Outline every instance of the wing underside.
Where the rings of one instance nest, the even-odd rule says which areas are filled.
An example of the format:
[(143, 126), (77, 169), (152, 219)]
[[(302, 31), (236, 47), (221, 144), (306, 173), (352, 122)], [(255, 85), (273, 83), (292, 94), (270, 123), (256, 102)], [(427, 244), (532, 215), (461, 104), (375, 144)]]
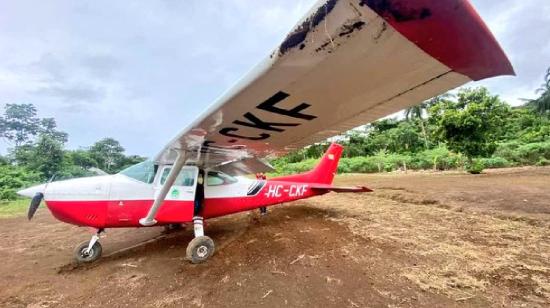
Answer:
[[(411, 106), (473, 80), (513, 73), (511, 65), (496, 41), (467, 0), (403, 0), (399, 1), (330, 0), (319, 1), (270, 56), (258, 65), (235, 86), (223, 96), (196, 121), (176, 136), (155, 159), (167, 164), (174, 160), (178, 149), (190, 152), (192, 157), (200, 152), (198, 163), (206, 167), (218, 166), (226, 162), (242, 162), (253, 157), (276, 156), (317, 142)], [(251, 172), (261, 169), (260, 164), (255, 167), (250, 160)]]

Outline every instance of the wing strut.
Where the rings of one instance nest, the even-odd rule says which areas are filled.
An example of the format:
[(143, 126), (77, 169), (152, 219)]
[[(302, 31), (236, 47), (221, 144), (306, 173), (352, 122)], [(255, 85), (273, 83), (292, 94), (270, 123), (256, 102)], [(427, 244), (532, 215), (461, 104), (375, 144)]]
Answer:
[(154, 219), (160, 207), (177, 177), (179, 173), (184, 165), (186, 158), (185, 152), (181, 150), (178, 150), (178, 155), (170, 172), (159, 194), (155, 200), (148, 213), (146, 217), (140, 219), (139, 222), (142, 226), (152, 226), (158, 222)]

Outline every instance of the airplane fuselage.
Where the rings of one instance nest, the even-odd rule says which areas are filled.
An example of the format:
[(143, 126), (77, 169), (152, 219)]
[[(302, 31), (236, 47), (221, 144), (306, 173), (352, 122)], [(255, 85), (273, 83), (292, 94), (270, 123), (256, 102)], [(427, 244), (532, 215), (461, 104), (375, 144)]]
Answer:
[[(45, 188), (44, 199), (47, 206), (55, 217), (61, 221), (81, 226), (87, 226), (98, 228), (141, 227), (139, 220), (145, 216), (153, 203), (156, 191), (155, 184), (142, 183), (122, 175), (112, 175), (63, 181), (51, 183)], [(327, 192), (313, 189), (306, 183), (271, 180), (256, 180), (240, 177), (234, 183), (223, 183), (219, 185), (204, 185), (205, 198), (203, 204), (202, 216), (207, 219), (306, 198), (322, 194)], [(194, 214), (194, 196), (195, 186), (174, 186), (165, 200), (156, 216), (157, 225), (192, 222)]]

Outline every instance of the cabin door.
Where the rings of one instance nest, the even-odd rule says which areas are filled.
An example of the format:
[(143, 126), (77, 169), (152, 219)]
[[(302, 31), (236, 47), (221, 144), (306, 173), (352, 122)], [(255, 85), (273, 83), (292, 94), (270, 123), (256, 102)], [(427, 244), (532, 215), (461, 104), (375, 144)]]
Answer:
[[(192, 221), (193, 215), (195, 193), (197, 185), (198, 167), (194, 166), (184, 166), (180, 172), (173, 185), (169, 191), (162, 206), (156, 216), (156, 220), (160, 223), (176, 223)], [(161, 167), (160, 173), (155, 182), (154, 195), (154, 199), (156, 199), (168, 176), (171, 170), (172, 166), (169, 165)]]

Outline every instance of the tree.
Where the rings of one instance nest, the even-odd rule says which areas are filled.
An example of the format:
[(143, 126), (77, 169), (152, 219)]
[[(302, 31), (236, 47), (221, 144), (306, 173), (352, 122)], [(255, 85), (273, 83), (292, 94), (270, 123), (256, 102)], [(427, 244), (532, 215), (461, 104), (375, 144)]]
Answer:
[[(385, 134), (390, 142), (388, 150), (389, 149), (391, 152), (396, 153), (415, 152), (422, 148), (423, 142), (420, 136), (418, 131), (418, 127), (408, 122), (405, 121), (400, 123), (397, 127), (390, 130)], [(424, 146), (428, 146), (425, 143)]]
[(57, 141), (64, 144), (68, 141), (68, 134), (65, 132), (59, 131), (56, 129), (57, 125), (55, 119), (53, 118), (44, 118), (40, 120), (40, 134), (48, 136)]
[(536, 93), (541, 95), (537, 99), (527, 100), (527, 105), (535, 110), (540, 114), (545, 114), (550, 112), (550, 68), (548, 68), (546, 74), (544, 78), (544, 82), (536, 91)]
[(7, 165), (9, 164), (9, 160), (5, 157), (1, 155), (0, 156), (0, 166)]
[(35, 170), (41, 173), (45, 179), (49, 179), (58, 173), (63, 169), (64, 155), (63, 144), (47, 135), (40, 135), (34, 147), (30, 152), (32, 160), (28, 162), (28, 166), (31, 170)]
[(424, 115), (425, 115), (430, 107), (442, 102), (446, 99), (450, 98), (452, 96), (447, 93), (432, 98), (418, 105), (409, 107), (410, 108), (405, 109), (405, 120), (410, 121), (417, 120), (420, 125), (424, 143), (425, 149), (428, 149), (428, 134), (425, 125)]
[(507, 119), (504, 130), (505, 130), (505, 134), (504, 139), (509, 141), (513, 140), (522, 143), (531, 143), (542, 142), (550, 140), (550, 117), (544, 117), (537, 113), (533, 108), (526, 106), (521, 106), (512, 108), (510, 115)]
[(5, 107), (4, 117), (0, 117), (0, 136), (14, 143), (16, 148), (25, 143), (29, 142), (30, 138), (35, 136), (38, 134), (40, 127), (40, 121), (38, 117), (36, 108), (31, 104), (7, 104)]
[(445, 143), (450, 150), (464, 154), (468, 159), (470, 168), (474, 166), (473, 161), (474, 158), (483, 156), (488, 157), (492, 155), (496, 149), (496, 142), (502, 134), (506, 117), (510, 112), (510, 108), (496, 96), (491, 96), (486, 88), (478, 88), (476, 89), (464, 89), (459, 91), (457, 101), (444, 101), (430, 108), (431, 121), (435, 124), (436, 130), (434, 133), (436, 138)]
[(388, 119), (384, 119), (371, 123), (372, 131), (375, 132), (382, 132), (397, 127), (399, 123), (400, 122), (395, 119), (392, 118)]
[(406, 109), (405, 110), (405, 118), (409, 121), (413, 121), (411, 120), (417, 119), (421, 127), (422, 134), (424, 141), (424, 145), (427, 150), (428, 146), (428, 139), (423, 116), (424, 112), (429, 108), (428, 102), (424, 102), (420, 104), (415, 106), (413, 106)]
[(98, 162), (94, 159), (93, 155), (87, 150), (80, 149), (78, 150), (70, 151), (66, 151), (66, 158), (68, 162), (72, 165), (74, 165), (80, 167), (84, 169), (88, 169), (92, 167), (97, 167), (99, 166)]
[(98, 162), (99, 168), (109, 173), (114, 173), (118, 171), (123, 167), (125, 158), (124, 154), (125, 149), (121, 146), (119, 142), (112, 138), (104, 138), (94, 144), (90, 148), (90, 153), (93, 159)]

